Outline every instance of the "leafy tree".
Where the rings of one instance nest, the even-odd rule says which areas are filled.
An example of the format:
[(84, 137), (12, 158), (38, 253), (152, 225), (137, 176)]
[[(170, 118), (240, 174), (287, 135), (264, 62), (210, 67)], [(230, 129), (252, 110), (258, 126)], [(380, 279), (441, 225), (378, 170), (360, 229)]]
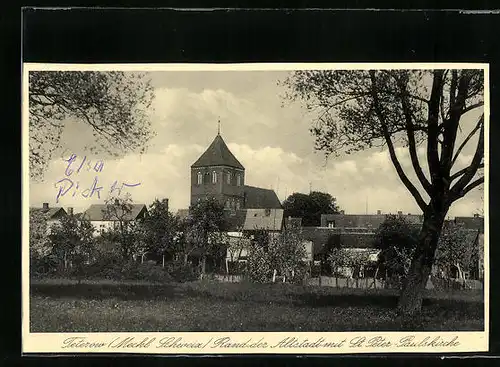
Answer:
[(180, 227), (180, 219), (169, 212), (168, 199), (156, 200), (150, 205), (147, 216), (140, 221), (140, 227), (147, 252), (152, 252), (163, 257), (163, 261), (166, 253), (174, 253), (178, 250), (179, 244), (178, 246)]
[(475, 264), (472, 262), (477, 258), (475, 255), (479, 249), (477, 240), (478, 232), (467, 230), (461, 225), (450, 222), (446, 222), (440, 237), (436, 254), (436, 264), (438, 269), (443, 271), (449, 278), (454, 268), (457, 272), (459, 280), (465, 281), (465, 277), (464, 272), (470, 270)]
[(394, 275), (404, 278), (407, 276), (413, 254), (418, 243), (418, 238), (420, 229), (411, 224), (404, 216), (394, 215), (388, 215), (376, 231), (374, 241), (374, 247), (380, 249), (379, 258), (379, 264), (384, 265)]
[(49, 237), (53, 245), (52, 251), (59, 259), (63, 261), (65, 270), (71, 265), (72, 272), (78, 276), (80, 281), (85, 272), (86, 266), (92, 263), (95, 250), (94, 228), (90, 222), (86, 220), (79, 220), (72, 215), (61, 217), (60, 222), (51, 226)]
[(283, 203), (284, 211), (284, 216), (300, 217), (304, 226), (320, 226), (321, 214), (335, 214), (339, 213), (339, 209), (335, 199), (328, 193), (314, 191), (308, 194), (296, 193), (289, 196)]
[(116, 72), (70, 71), (30, 71), (29, 76), (29, 151), (30, 173), (32, 178), (42, 177), (44, 169), (54, 150), (60, 146), (60, 139), (67, 119), (72, 118), (90, 128), (96, 137), (96, 142), (109, 153), (115, 155), (122, 151), (141, 150), (152, 135), (146, 112), (153, 98), (153, 89), (150, 82), (144, 74)]
[[(353, 152), (377, 146), (387, 146), (391, 161), (400, 179), (411, 194), (422, 211), (424, 219), (418, 242), (398, 305), (399, 310), (405, 314), (413, 314), (421, 309), (423, 292), (434, 261), (438, 241), (445, 218), (451, 205), (484, 182), (482, 173), (484, 141), (484, 112), (480, 114), (476, 124), (460, 142), (457, 133), (464, 128), (464, 115), (483, 106), (483, 94), (484, 72), (479, 70), (320, 70), (320, 71), (296, 71), (284, 82), (289, 91), (287, 98), (304, 101), (308, 109), (318, 112), (316, 124), (310, 129), (316, 140), (316, 149), (322, 151), (327, 155)], [(414, 173), (419, 183), (414, 183), (403, 167), (396, 153), (397, 145), (407, 147)], [(475, 150), (468, 166), (460, 169), (456, 164), (464, 148), (472, 144), (477, 136)], [(421, 144), (425, 145), (427, 167), (421, 165), (416, 148)]]
[(304, 260), (307, 254), (301, 237), (299, 232), (295, 230), (286, 230), (278, 234), (274, 234), (268, 233), (268, 237), (263, 244), (259, 242), (265, 238), (261, 235), (258, 240), (251, 241), (248, 251), (248, 262), (247, 271), (250, 279), (257, 282), (267, 282), (271, 279), (274, 269), (280, 274), (290, 274), (292, 271), (298, 275), (305, 269)]
[(49, 254), (51, 249), (50, 242), (48, 236), (48, 223), (46, 215), (42, 211), (38, 209), (29, 209), (29, 231), (30, 253), (30, 258), (40, 258), (45, 256)]
[(140, 224), (131, 219), (131, 215), (133, 208), (133, 200), (128, 192), (125, 196), (119, 197), (110, 196), (105, 201), (106, 206), (103, 210), (103, 219), (109, 221), (113, 222), (113, 227), (108, 230), (108, 236), (114, 239), (119, 245), (122, 256), (125, 260), (129, 260), (135, 255), (137, 255), (145, 250), (144, 238), (143, 238)]
[(199, 201), (190, 207), (189, 211), (189, 215), (186, 221), (186, 230), (184, 254), (185, 262), (187, 262), (187, 257), (195, 250), (199, 250), (202, 255), (202, 274), (204, 274), (207, 255), (216, 255), (220, 250), (220, 246), (221, 242), (225, 242), (225, 238), (222, 232), (225, 229), (226, 223), (224, 216), (224, 207), (219, 201), (214, 198), (208, 198)]

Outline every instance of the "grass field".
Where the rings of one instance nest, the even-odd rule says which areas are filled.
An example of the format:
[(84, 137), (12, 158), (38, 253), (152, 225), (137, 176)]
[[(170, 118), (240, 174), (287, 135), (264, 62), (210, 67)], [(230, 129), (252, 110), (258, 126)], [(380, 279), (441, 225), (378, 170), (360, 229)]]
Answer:
[(422, 314), (409, 320), (398, 319), (394, 309), (397, 303), (397, 292), (393, 290), (339, 289), (328, 287), (302, 286), (283, 284), (267, 284), (198, 282), (177, 284), (162, 284), (103, 282), (97, 281), (80, 284), (70, 281), (51, 280), (31, 284), (30, 313), (31, 332), (49, 332), (188, 331), (398, 331), (402, 330), (423, 331), (483, 330), (483, 300), (481, 291), (465, 291), (449, 293), (427, 292)]

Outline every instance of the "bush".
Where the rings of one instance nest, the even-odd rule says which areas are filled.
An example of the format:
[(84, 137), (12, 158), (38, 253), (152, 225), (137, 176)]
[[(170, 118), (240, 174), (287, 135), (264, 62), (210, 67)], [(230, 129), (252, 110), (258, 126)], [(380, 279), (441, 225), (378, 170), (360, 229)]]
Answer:
[(88, 267), (86, 271), (88, 277), (109, 279), (112, 280), (119, 280), (123, 279), (122, 269), (123, 265), (123, 259), (120, 255), (115, 252), (111, 251), (101, 251), (97, 256), (96, 260), (90, 265)]
[(133, 261), (125, 263), (121, 271), (123, 279), (130, 280), (136, 280), (156, 282), (168, 282), (172, 280), (172, 278), (168, 272), (160, 266), (147, 264), (140, 264)]
[(40, 258), (34, 257), (30, 258), (30, 277), (36, 278), (49, 276), (54, 275), (57, 273), (59, 265), (58, 259), (54, 256), (49, 255)]
[(174, 281), (181, 282), (186, 282), (193, 281), (199, 279), (200, 273), (198, 268), (188, 264), (184, 264), (183, 262), (175, 261), (167, 263), (165, 268), (167, 272)]

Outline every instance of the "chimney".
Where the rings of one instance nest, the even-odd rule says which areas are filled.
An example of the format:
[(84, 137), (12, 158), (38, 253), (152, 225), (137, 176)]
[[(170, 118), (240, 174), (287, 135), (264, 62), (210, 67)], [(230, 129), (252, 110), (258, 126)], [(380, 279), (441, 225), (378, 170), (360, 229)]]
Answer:
[(73, 216), (74, 212), (73, 207), (68, 207), (68, 214), (71, 216)]
[(43, 203), (43, 208), (44, 210), (48, 210), (49, 208), (49, 203)]
[(381, 210), (377, 210), (377, 215), (381, 215), (382, 214)]

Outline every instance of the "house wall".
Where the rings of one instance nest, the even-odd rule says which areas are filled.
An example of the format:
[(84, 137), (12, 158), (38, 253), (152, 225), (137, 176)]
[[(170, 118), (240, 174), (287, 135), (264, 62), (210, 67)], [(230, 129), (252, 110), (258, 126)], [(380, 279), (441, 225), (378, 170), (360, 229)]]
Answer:
[(114, 221), (92, 221), (90, 223), (93, 225), (94, 229), (94, 236), (99, 236), (102, 232), (107, 231), (114, 228), (116, 222)]

